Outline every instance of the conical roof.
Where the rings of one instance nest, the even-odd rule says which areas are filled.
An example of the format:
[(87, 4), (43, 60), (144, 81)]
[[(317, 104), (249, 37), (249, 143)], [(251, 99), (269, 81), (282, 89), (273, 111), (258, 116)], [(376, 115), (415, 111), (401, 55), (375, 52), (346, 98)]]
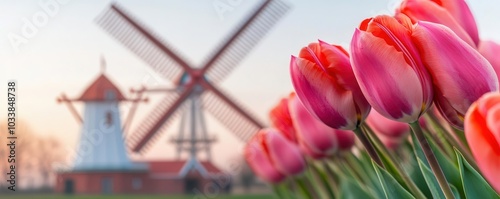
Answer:
[(102, 73), (83, 93), (78, 99), (80, 101), (108, 101), (110, 100), (115, 101), (119, 101), (126, 100), (126, 99), (117, 87)]

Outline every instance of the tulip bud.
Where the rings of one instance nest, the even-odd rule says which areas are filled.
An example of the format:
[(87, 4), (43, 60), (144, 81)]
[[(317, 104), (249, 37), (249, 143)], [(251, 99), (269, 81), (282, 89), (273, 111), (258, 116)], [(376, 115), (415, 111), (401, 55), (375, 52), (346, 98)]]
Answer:
[(335, 136), (335, 129), (331, 128), (314, 117), (308, 112), (299, 100), (295, 95), (291, 95), (289, 104), (291, 116), (294, 122), (294, 125), (296, 130), (299, 143), (309, 150), (315, 154), (320, 154), (331, 155), (337, 150), (338, 146), (337, 140)]
[(351, 44), (351, 61), (353, 65), (353, 70), (360, 87), (367, 100), (374, 109), (387, 118), (398, 121), (408, 123), (416, 121), (428, 108), (432, 102), (433, 91), (430, 77), (423, 63), (416, 47), (411, 40), (411, 35), (413, 30), (413, 26), (410, 20), (404, 15), (400, 15), (396, 18), (382, 15), (364, 20), (354, 34)]
[(318, 43), (312, 43), (305, 47), (300, 52), (299, 57), (292, 56), (290, 67), (292, 82), (298, 97), (310, 113), (327, 125), (336, 129), (353, 130), (362, 122), (369, 112), (370, 107), (363, 95), (355, 79), (349, 60), (349, 55), (342, 47), (328, 44), (321, 41)]
[(476, 160), (477, 164), (483, 175), (497, 192), (500, 192), (500, 180), (498, 170), (500, 166), (500, 94), (496, 92), (492, 92), (484, 95), (471, 105), (465, 116), (465, 136), (475, 160)]
[(500, 49), (500, 44), (496, 43), (492, 41), (481, 41), (478, 50), (482, 56), (483, 56), (489, 61), (496, 73), (497, 77), (500, 77), (500, 55), (499, 57)]
[(435, 90), (435, 102), (442, 115), (452, 124), (458, 128), (463, 128), (463, 117), (470, 105), (485, 93), (493, 91), (498, 91), (498, 79), (490, 63), (478, 52), (458, 37), (454, 32), (444, 25), (422, 21), (417, 24), (412, 36), (419, 49), (423, 61), (432, 77)]
[(376, 111), (372, 110), (366, 120), (366, 123), (378, 134), (384, 135), (384, 136), (393, 138), (397, 138), (406, 137), (406, 136), (410, 130), (409, 125), (405, 123), (399, 122), (392, 120), (386, 118)]
[(296, 133), (292, 119), (290, 115), (289, 108), (289, 100), (288, 98), (284, 98), (280, 100), (280, 101), (270, 112), (269, 114), (272, 126), (277, 129), (289, 140), (295, 143), (297, 143)]
[(267, 152), (262, 148), (260, 144), (254, 141), (250, 141), (246, 146), (244, 152), (245, 159), (248, 164), (255, 174), (264, 180), (270, 183), (279, 183), (285, 179), (285, 175), (279, 172), (275, 167), (269, 158)]
[(413, 22), (423, 21), (427, 21), (442, 24), (453, 30), (459, 37), (470, 45), (476, 47), (479, 43), (479, 36), (477, 26), (474, 18), (468, 6), (464, 0), (404, 0), (396, 12), (405, 14), (411, 18)]
[(305, 169), (305, 161), (297, 145), (289, 141), (281, 134), (274, 129), (263, 129), (262, 132), (261, 143), (267, 151), (270, 158), (277, 169), (282, 173), (289, 175), (297, 175), (302, 173)]

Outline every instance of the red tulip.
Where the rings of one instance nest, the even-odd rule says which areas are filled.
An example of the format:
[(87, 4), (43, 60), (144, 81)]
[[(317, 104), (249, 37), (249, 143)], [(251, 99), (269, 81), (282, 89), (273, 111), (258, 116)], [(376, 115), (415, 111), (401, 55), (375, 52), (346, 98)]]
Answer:
[(432, 102), (433, 91), (430, 77), (423, 63), (417, 49), (411, 38), (412, 30), (413, 26), (409, 18), (403, 15), (399, 15), (395, 18), (388, 16), (379, 16), (364, 20), (354, 34), (351, 44), (351, 61), (353, 65), (353, 70), (362, 91), (368, 101), (374, 109), (384, 116), (393, 120), (408, 123), (416, 121), (427, 109)]
[(452, 29), (459, 37), (470, 45), (476, 47), (479, 42), (479, 36), (477, 26), (474, 18), (469, 8), (464, 0), (404, 0), (397, 12), (402, 13), (407, 15), (411, 18), (413, 22), (422, 21), (427, 21), (442, 24)]
[(470, 148), (479, 168), (485, 177), (496, 191), (500, 193), (500, 175), (499, 171), (500, 165), (500, 93), (495, 92), (483, 95), (481, 98), (471, 105), (465, 116), (465, 135)]
[(271, 121), (272, 126), (277, 129), (289, 140), (295, 143), (297, 143), (296, 133), (295, 130), (292, 119), (290, 115), (289, 108), (289, 102), (288, 98), (284, 98), (280, 100), (280, 101), (270, 112), (269, 114)]
[(458, 37), (454, 32), (444, 25), (422, 21), (417, 23), (412, 36), (414, 40), (418, 45), (422, 59), (432, 77), (434, 86), (436, 105), (444, 117), (451, 123), (458, 128), (463, 128), (463, 117), (470, 105), (485, 93), (498, 90), (498, 79), (490, 63), (478, 52)]
[(489, 61), (496, 73), (497, 77), (500, 77), (500, 59), (499, 55), (500, 51), (500, 44), (496, 43), (492, 41), (481, 41), (478, 50), (481, 54), (482, 55)]
[(290, 67), (292, 81), (297, 95), (306, 108), (314, 116), (330, 127), (338, 129), (351, 130), (355, 129), (362, 122), (369, 112), (370, 107), (363, 95), (355, 79), (349, 60), (349, 55), (342, 47), (325, 43), (320, 41), (319, 43), (312, 43), (305, 47), (300, 52), (299, 57), (292, 56)]

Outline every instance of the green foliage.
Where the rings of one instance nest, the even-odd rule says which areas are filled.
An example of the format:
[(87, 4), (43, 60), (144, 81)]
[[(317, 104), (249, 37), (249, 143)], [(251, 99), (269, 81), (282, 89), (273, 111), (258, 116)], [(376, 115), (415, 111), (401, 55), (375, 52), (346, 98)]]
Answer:
[(485, 180), (464, 158), (461, 153), (457, 150), (455, 150), (456, 155), (458, 160), (458, 164), (460, 169), (460, 174), (463, 185), (463, 189), (465, 193), (466, 197), (464, 197), (470, 199), (481, 198), (489, 199), (500, 198), (500, 197)]
[(340, 199), (375, 199), (375, 197), (371, 194), (359, 184), (359, 182), (351, 180), (352, 179), (345, 178), (344, 180), (343, 178), (340, 187)]
[(380, 183), (382, 187), (385, 194), (385, 198), (388, 199), (406, 199), (415, 198), (407, 191), (397, 182), (393, 176), (383, 169), (374, 163), (372, 163), (374, 168), (376, 172)]

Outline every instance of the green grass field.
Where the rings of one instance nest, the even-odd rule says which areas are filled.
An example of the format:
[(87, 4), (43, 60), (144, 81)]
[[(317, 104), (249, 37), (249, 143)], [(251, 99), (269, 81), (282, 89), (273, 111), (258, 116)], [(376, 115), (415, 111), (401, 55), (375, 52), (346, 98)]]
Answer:
[(54, 195), (0, 195), (0, 198), (4, 199), (210, 199), (214, 198), (221, 199), (277, 199), (277, 197), (270, 195), (221, 195), (213, 197), (206, 197), (194, 195), (189, 196), (181, 196), (159, 195), (154, 196), (138, 195), (129, 196), (131, 195), (124, 196), (126, 195), (101, 196), (79, 195), (74, 196)]

